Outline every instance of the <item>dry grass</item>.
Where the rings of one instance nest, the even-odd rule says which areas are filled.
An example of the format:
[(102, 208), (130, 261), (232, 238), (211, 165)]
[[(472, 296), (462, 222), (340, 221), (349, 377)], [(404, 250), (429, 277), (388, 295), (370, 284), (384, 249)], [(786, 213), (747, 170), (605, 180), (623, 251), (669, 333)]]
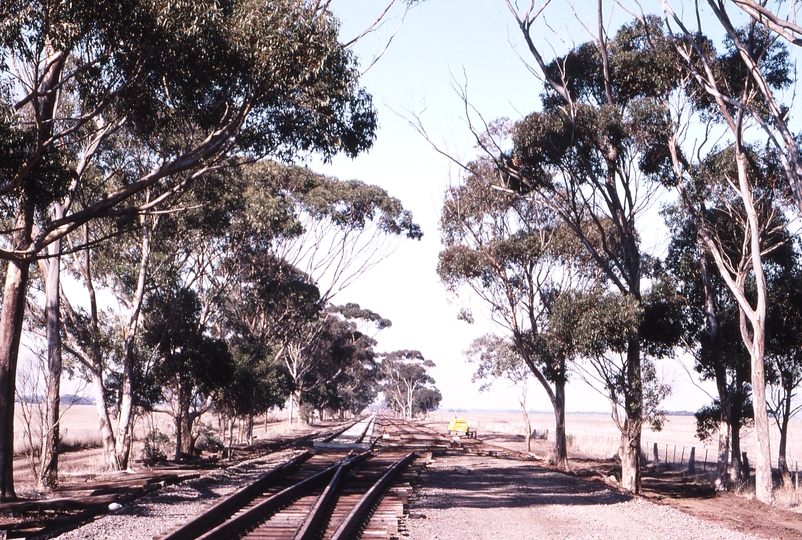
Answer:
[[(662, 461), (666, 460), (680, 462), (684, 451), (683, 463), (687, 461), (691, 446), (695, 448), (697, 462), (703, 463), (707, 452), (707, 462), (715, 462), (716, 440), (705, 444), (696, 438), (695, 418), (691, 416), (668, 415), (663, 430), (656, 432), (644, 427), (642, 438), (642, 448), (648, 459), (652, 459), (654, 444), (658, 445), (659, 456)], [(616, 455), (620, 442), (620, 434), (609, 414), (567, 413), (566, 427), (570, 448), (591, 457), (606, 458)], [(478, 431), (519, 435), (524, 435), (524, 425), (520, 412), (465, 412), (458, 415), (467, 419), (472, 429), (475, 425)], [(794, 418), (789, 426), (788, 455), (789, 468), (795, 470), (798, 461), (802, 466), (802, 418)], [(530, 413), (532, 428), (540, 431), (549, 430), (549, 438), (553, 440), (554, 418), (552, 414)], [(755, 454), (754, 431), (745, 428), (742, 432), (742, 450), (751, 455)], [(779, 444), (779, 432), (773, 423), (771, 447), (775, 455)], [(447, 423), (454, 413), (438, 412), (432, 415), (433, 419)], [(776, 456), (773, 463), (776, 467)]]

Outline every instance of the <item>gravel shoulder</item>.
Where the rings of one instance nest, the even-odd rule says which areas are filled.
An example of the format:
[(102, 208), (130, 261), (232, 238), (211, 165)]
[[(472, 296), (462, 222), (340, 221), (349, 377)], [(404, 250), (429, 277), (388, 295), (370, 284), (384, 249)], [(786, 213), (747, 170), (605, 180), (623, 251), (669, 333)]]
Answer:
[(270, 454), (264, 457), (246, 461), (231, 467), (214, 471), (199, 478), (163, 488), (153, 493), (139, 498), (115, 511), (99, 516), (95, 521), (61, 534), (51, 535), (39, 538), (57, 538), (61, 540), (129, 540), (150, 539), (162, 535), (200, 513), (205, 509), (220, 501), (222, 497), (231, 494), (297, 454), (293, 449)]
[[(451, 453), (435, 458), (424, 471), (411, 504), (407, 524), (411, 540), (444, 540), (462, 538), (490, 539), (501, 538), (605, 539), (610, 538), (668, 539), (765, 538), (785, 540), (802, 539), (802, 517), (796, 494), (776, 492), (780, 501), (774, 506), (765, 505), (749, 497), (729, 492), (717, 492), (699, 477), (688, 476), (681, 471), (648, 471), (644, 473), (644, 494), (635, 498), (620, 491), (609, 479), (615, 466), (614, 460), (598, 460), (569, 451), (569, 471), (565, 473), (548, 466), (544, 458), (552, 451), (552, 443), (533, 439), (531, 453), (523, 454), (523, 437), (488, 432), (473, 450), (483, 455)], [(493, 448), (500, 451), (501, 457), (486, 457)], [(442, 426), (433, 422), (429, 427), (442, 431)]]
[(658, 539), (750, 540), (767, 537), (736, 532), (721, 525), (705, 521), (668, 506), (655, 504), (639, 497), (630, 497), (600, 483), (581, 479), (526, 461), (465, 455), (437, 457), (424, 471), (415, 497), (411, 502), (407, 525), (411, 540), (504, 539), (619, 539), (623, 538)]

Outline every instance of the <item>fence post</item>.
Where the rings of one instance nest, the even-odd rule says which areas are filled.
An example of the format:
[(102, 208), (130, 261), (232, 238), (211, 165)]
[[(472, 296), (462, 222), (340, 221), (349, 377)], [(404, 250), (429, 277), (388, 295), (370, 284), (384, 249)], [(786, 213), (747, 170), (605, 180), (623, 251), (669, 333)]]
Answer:
[(653, 450), (654, 462), (655, 464), (659, 463), (659, 457), (658, 444), (654, 442)]
[(705, 456), (704, 460), (703, 471), (706, 471), (706, 467), (708, 455), (708, 450), (710, 449), (705, 448)]
[(690, 454), (689, 453), (688, 471), (691, 475), (695, 473), (695, 447), (691, 447)]
[(680, 465), (682, 465), (684, 458), (685, 447), (683, 444), (681, 456)]
[(675, 444), (674, 447), (672, 460), (672, 464), (676, 464), (676, 451), (677, 447)]

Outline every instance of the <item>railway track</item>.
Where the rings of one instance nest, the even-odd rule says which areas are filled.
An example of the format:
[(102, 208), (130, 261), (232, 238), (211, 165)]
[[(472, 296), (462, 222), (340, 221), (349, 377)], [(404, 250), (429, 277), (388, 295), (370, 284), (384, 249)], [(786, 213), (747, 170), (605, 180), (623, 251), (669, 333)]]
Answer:
[(374, 416), (355, 425), (346, 431), (328, 440), (315, 442), (315, 448), (283, 464), (159, 539), (164, 540), (216, 540), (240, 538), (266, 540), (341, 540), (363, 538), (394, 538), (398, 531), (398, 520), (411, 490), (408, 468), (421, 454), (446, 445), (443, 437), (433, 432), (389, 418)]

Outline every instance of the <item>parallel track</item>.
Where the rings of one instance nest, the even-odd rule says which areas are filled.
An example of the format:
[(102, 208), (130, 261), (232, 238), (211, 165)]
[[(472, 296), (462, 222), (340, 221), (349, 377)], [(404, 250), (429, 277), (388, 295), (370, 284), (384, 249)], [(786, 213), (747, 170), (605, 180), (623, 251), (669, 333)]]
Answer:
[[(387, 418), (365, 420), (325, 446), (299, 456), (208, 509), (203, 513), (159, 540), (226, 540), (238, 538), (266, 540), (348, 540), (361, 538), (365, 530), (370, 538), (389, 538), (397, 531), (398, 521), (410, 489), (402, 475), (409, 465), (422, 453), (444, 444), (443, 437), (408, 424)], [(370, 427), (382, 434), (372, 437)]]

